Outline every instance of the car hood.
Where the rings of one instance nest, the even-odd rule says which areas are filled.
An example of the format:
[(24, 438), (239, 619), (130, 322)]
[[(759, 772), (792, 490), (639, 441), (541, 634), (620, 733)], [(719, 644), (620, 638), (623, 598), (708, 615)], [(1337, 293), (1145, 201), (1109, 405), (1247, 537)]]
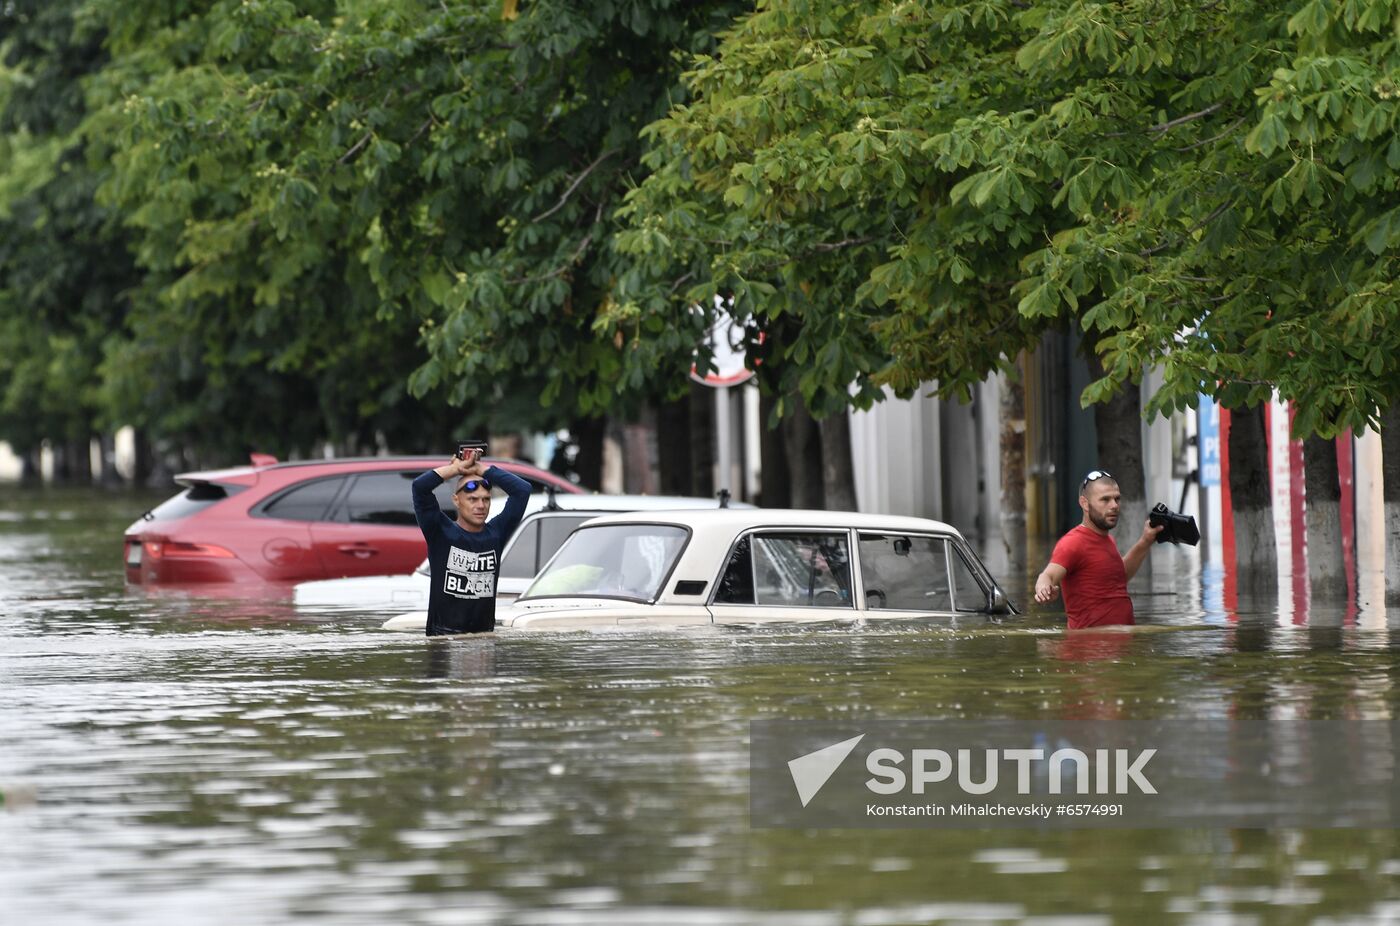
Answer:
[(673, 613), (678, 609), (622, 599), (584, 597), (580, 598), (555, 598), (521, 601), (498, 607), (496, 616), (498, 629), (509, 628), (522, 630), (583, 629), (625, 625), (672, 624), (680, 617), (688, 623), (709, 623), (708, 612), (702, 607), (689, 606), (683, 615)]
[[(525, 603), (498, 603), (496, 613), (497, 629), (583, 629), (631, 624), (674, 623), (663, 618), (662, 612), (676, 611), (641, 602), (601, 598), (551, 598)], [(382, 629), (420, 633), (426, 630), (427, 610), (414, 610), (390, 618), (381, 625)], [(691, 607), (684, 616), (687, 623), (709, 623), (708, 615), (704, 608)]]

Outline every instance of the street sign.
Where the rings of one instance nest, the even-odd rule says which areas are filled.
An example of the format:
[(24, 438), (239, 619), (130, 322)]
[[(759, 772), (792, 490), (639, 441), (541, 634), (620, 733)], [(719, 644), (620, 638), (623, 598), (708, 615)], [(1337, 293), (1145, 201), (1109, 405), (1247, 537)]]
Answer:
[(1219, 408), (1211, 398), (1202, 395), (1198, 405), (1198, 419), (1197, 432), (1199, 463), (1199, 485), (1203, 488), (1220, 486), (1221, 468), (1220, 427)]
[(692, 364), (690, 375), (694, 381), (713, 388), (725, 388), (739, 385), (749, 380), (753, 375), (753, 371), (746, 368), (744, 346), (745, 332), (722, 307), (721, 301), (717, 298), (715, 320), (706, 332), (704, 342), (712, 354), (714, 369), (702, 374), (696, 364)]

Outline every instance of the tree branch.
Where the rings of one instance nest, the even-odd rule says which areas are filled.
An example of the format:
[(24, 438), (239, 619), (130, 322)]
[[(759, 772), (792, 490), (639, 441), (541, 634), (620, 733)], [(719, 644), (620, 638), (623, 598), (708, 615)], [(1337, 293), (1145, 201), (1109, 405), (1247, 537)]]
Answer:
[(366, 145), (373, 135), (373, 129), (365, 133), (356, 143), (336, 161), (340, 164), (345, 164)]
[(1154, 247), (1139, 251), (1139, 256), (1148, 257), (1174, 246), (1212, 222), (1222, 214), (1230, 207), (1231, 203), (1228, 200), (1210, 214), (1180, 236), (1171, 241), (1164, 242)]
[(875, 240), (874, 237), (868, 236), (860, 238), (850, 238), (837, 242), (821, 242), (812, 246), (811, 250), (817, 252), (830, 252), (842, 249), (848, 247), (861, 245)]
[(601, 164), (606, 159), (618, 153), (621, 149), (610, 149), (602, 154), (591, 164), (582, 171), (574, 180), (557, 203), (547, 211), (535, 217), (532, 221), (539, 222), (553, 214), (563, 207), (569, 198), (587, 176)]
[[(568, 260), (561, 265), (552, 270), (542, 274), (534, 276), (510, 279), (506, 283), (513, 285), (542, 282), (565, 274), (579, 261), (590, 244), (595, 233), (591, 229)], [(592, 224), (596, 225), (600, 221), (603, 210), (603, 204), (599, 204)]]
[(1232, 132), (1246, 121), (1244, 117), (1240, 117), (1230, 124), (1220, 133), (1208, 139), (1203, 140), (1184, 147), (1175, 149), (1178, 152), (1185, 152), (1214, 143)]
[[(1156, 125), (1150, 126), (1143, 130), (1147, 132), (1164, 133), (1177, 126), (1212, 114), (1221, 109), (1225, 103), (1214, 104), (1202, 110), (1179, 117)], [(1135, 132), (1114, 132), (1105, 134), (1101, 137), (1110, 138), (1127, 137)]]
[(1148, 132), (1165, 132), (1177, 126), (1209, 115), (1221, 109), (1225, 105), (1221, 102), (1212, 105), (1200, 111), (1179, 117), (1149, 128)]

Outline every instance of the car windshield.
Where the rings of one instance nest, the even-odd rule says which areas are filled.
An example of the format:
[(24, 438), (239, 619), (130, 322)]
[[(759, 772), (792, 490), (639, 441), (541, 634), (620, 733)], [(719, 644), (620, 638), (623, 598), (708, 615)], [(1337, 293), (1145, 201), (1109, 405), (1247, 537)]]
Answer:
[(579, 528), (563, 544), (556, 555), (520, 599), (584, 596), (608, 597), (652, 601), (656, 599), (686, 541), (687, 531), (682, 527), (650, 524), (614, 524)]

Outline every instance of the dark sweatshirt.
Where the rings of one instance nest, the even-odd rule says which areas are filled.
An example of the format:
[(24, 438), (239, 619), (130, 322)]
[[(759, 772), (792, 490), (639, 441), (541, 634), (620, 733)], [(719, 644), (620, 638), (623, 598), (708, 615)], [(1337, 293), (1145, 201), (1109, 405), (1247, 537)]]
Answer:
[(412, 489), (416, 518), (427, 543), (431, 577), (427, 627), (427, 635), (486, 632), (495, 630), (496, 586), (501, 552), (522, 519), (531, 490), (529, 482), (493, 465), (485, 473), (486, 480), (506, 491), (509, 498), (504, 510), (477, 532), (466, 531), (440, 509), (433, 491), (445, 481), (432, 469), (414, 479)]

